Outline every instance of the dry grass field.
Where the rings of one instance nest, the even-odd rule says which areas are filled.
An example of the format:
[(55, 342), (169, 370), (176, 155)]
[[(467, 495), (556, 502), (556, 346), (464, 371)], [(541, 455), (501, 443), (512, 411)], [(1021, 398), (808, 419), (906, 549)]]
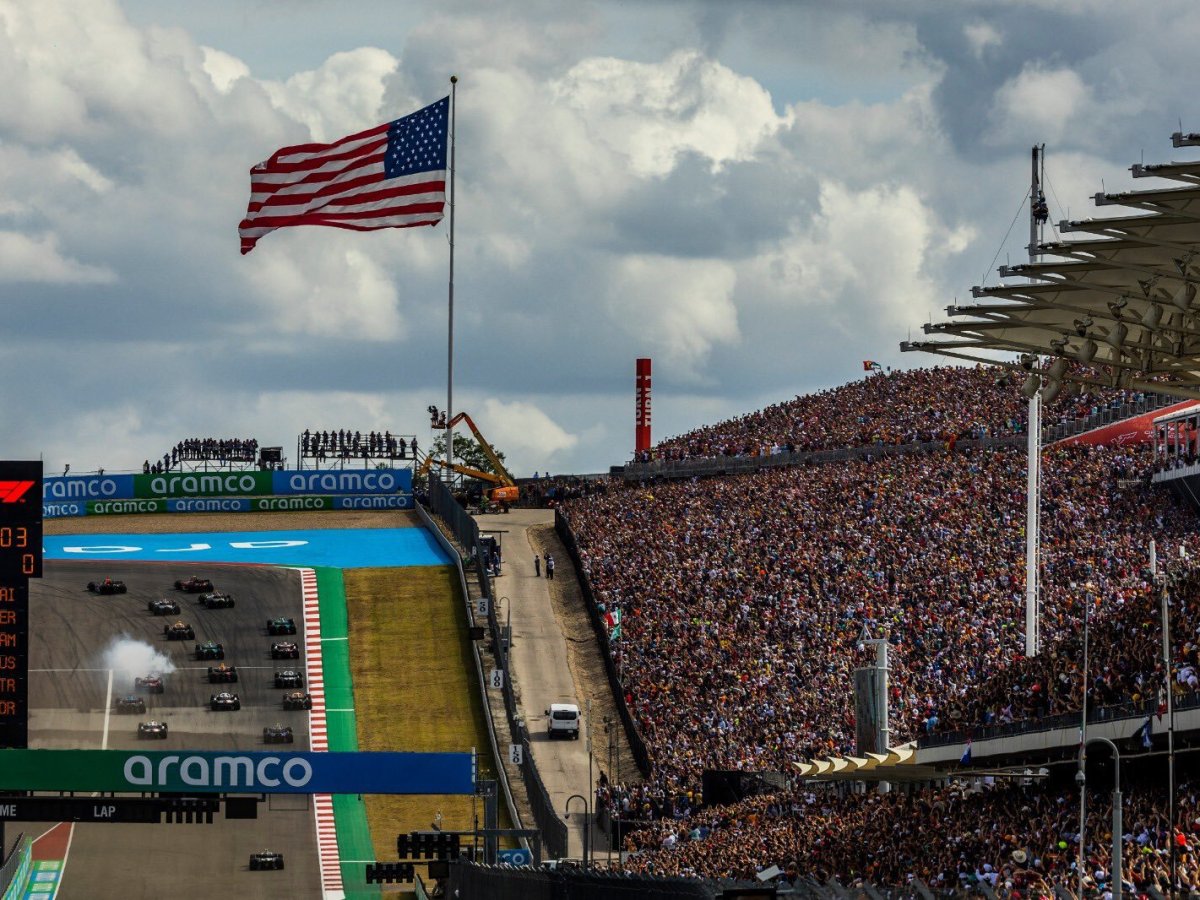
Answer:
[[(468, 751), (474, 746), (480, 753), (479, 778), (496, 777), (491, 761), (486, 725), (468, 639), (466, 615), (455, 570), (448, 566), (344, 570), (352, 654), (351, 659), (360, 750)], [(477, 814), (482, 825), (482, 806), (469, 796), (367, 796), (365, 803), (377, 859), (395, 859), (395, 835), (404, 832), (429, 829), (440, 811), (442, 830), (471, 830)], [(512, 827), (507, 816), (502, 813), (500, 827)]]

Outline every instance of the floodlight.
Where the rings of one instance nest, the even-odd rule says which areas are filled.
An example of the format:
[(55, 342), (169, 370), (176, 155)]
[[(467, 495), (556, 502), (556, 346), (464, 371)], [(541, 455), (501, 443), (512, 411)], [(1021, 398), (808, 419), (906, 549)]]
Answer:
[(1162, 307), (1154, 303), (1150, 303), (1141, 318), (1143, 326), (1148, 329), (1153, 330), (1157, 328), (1161, 322), (1163, 311)]
[(1052, 381), (1060, 381), (1066, 373), (1069, 365), (1068, 360), (1064, 359), (1057, 359), (1051, 364), (1046, 373), (1046, 377)]
[(1036, 374), (1030, 374), (1021, 389), (1021, 393), (1028, 399), (1032, 399), (1039, 389), (1041, 384), (1041, 378)]
[(1076, 352), (1076, 357), (1079, 362), (1086, 365), (1091, 363), (1097, 353), (1098, 347), (1094, 340), (1086, 340)]
[(1119, 352), (1128, 334), (1128, 327), (1122, 322), (1118, 321), (1110, 330), (1104, 341), (1110, 345)]
[(1172, 303), (1181, 310), (1185, 312), (1189, 311), (1196, 294), (1196, 287), (1192, 284), (1188, 283), (1183, 285), (1172, 297)]
[(1056, 380), (1048, 380), (1040, 392), (1040, 396), (1043, 403), (1049, 404), (1058, 396), (1063, 386), (1063, 382)]

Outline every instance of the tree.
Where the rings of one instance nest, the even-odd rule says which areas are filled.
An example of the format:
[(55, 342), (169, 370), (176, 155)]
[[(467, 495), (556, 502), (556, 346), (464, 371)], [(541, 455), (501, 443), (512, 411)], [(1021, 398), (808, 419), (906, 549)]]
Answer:
[[(497, 474), (493, 465), (477, 442), (463, 434), (455, 432), (453, 443), (453, 461), (464, 466), (492, 474)], [(444, 433), (435, 439), (430, 452), (436, 459), (445, 460), (445, 437)], [(504, 463), (506, 458), (504, 453), (495, 450), (496, 456)]]

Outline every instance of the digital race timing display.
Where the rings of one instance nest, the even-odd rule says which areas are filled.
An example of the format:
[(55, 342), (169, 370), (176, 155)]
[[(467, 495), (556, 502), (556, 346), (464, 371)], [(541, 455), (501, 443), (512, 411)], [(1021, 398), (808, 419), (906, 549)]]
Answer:
[(0, 461), (0, 748), (26, 748), (28, 740), (28, 680), (29, 606), (28, 579), (42, 577), (43, 550), (42, 515), (43, 467), (42, 461)]

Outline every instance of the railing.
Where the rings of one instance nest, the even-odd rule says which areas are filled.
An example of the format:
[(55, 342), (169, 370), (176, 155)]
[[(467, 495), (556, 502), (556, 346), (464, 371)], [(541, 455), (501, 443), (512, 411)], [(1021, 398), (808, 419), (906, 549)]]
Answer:
[[(506, 672), (501, 691), (513, 741), (523, 746), (521, 769), (536, 827), (541, 831), (544, 851), (548, 857), (565, 857), (568, 852), (568, 832), (566, 824), (559, 818), (535, 764), (527, 726), (518, 710), (511, 679)], [(503, 642), (491, 582), (486, 569), (485, 556), (476, 522), (455, 499), (447, 487), (434, 477), (429, 480), (429, 506), (446, 524), (463, 547), (471, 548), (473, 558), (463, 563), (475, 566), (481, 590), (487, 601), (488, 634), (503, 669), (507, 670), (507, 647)]]
[[(966, 726), (954, 730), (919, 736), (917, 740), (918, 750), (964, 743), (968, 738), (977, 741), (1001, 737), (1010, 737), (1067, 728), (1080, 723), (1081, 717), (1079, 710), (1033, 719), (1025, 719), (1003, 724)], [(1095, 707), (1088, 712), (1088, 724), (1119, 720), (1143, 718), (1156, 712), (1157, 707), (1156, 700), (1147, 700)], [(1200, 706), (1200, 694), (1193, 693), (1175, 702), (1174, 709), (1178, 711)]]
[(555, 529), (566, 548), (577, 573), (581, 590), (596, 639), (601, 651), (617, 711), (623, 725), (635, 762), (644, 777), (650, 773), (650, 761), (647, 748), (635, 725), (625, 700), (624, 688), (615, 663), (607, 629), (602, 619), (588, 578), (583, 567), (575, 538), (565, 517), (559, 508), (555, 510)]

